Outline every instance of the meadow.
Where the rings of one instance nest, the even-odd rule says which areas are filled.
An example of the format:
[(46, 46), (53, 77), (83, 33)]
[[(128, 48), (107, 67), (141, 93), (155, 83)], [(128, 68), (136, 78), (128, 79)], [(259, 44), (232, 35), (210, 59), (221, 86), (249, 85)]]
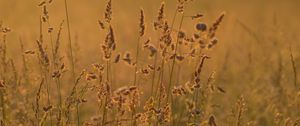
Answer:
[(253, 0), (249, 1), (237, 0), (93, 0), (86, 1), (74, 0), (0, 0), (0, 126), (150, 126), (300, 126), (300, 39), (299, 10), (300, 0)]

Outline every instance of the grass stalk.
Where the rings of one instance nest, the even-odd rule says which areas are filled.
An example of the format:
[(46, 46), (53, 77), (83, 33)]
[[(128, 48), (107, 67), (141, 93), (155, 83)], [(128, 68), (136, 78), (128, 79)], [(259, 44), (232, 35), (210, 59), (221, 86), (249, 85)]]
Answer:
[[(4, 69), (0, 69), (1, 71), (1, 78), (4, 83), (6, 80), (5, 73), (7, 72), (6, 67), (7, 69), (6, 53), (6, 34), (3, 34), (2, 39), (3, 39), (2, 42), (2, 46), (0, 43), (1, 51), (0, 49), (1, 53), (0, 51), (1, 55), (1, 64), (0, 64), (3, 68)], [(0, 98), (1, 102), (2, 114), (2, 120), (5, 126), (6, 122), (7, 115), (6, 114), (5, 101), (6, 103), (5, 99), (4, 94), (5, 96), (5, 91), (4, 89), (0, 89)], [(1, 23), (0, 26), (2, 25)]]
[[(71, 79), (74, 84), (75, 82), (75, 67), (73, 53), (72, 43), (71, 36), (71, 31), (69, 19), (68, 6), (67, 0), (65, 0), (64, 3), (65, 7), (66, 21), (67, 25), (68, 37), (69, 55), (70, 56), (71, 70), (71, 75), (72, 73)], [(79, 109), (78, 111), (79, 107), (77, 103), (76, 106), (76, 110), (77, 116), (76, 114), (77, 122), (77, 126), (81, 125), (80, 124), (80, 120)]]
[[(102, 121), (102, 123), (100, 124), (104, 125), (106, 121), (107, 111), (106, 106), (108, 101), (108, 97), (106, 94), (105, 99), (103, 106)], [(110, 71), (109, 73), (110, 60), (107, 60), (106, 65), (107, 66), (106, 71), (107, 69), (106, 74), (107, 74), (106, 77), (107, 77), (106, 80), (108, 84), (109, 82), (109, 75)], [(107, 86), (106, 84), (105, 86)]]
[(291, 63), (293, 71), (294, 79), (294, 85), (297, 90), (298, 90), (297, 87), (298, 89), (297, 80), (297, 73), (295, 61), (294, 56), (292, 52), (292, 50), (291, 46), (289, 46), (290, 58)]
[[(178, 52), (179, 38), (179, 32), (178, 32), (176, 40), (175, 49), (175, 53), (174, 51), (175, 56), (172, 61), (172, 63), (170, 77), (168, 85), (167, 100), (166, 102), (168, 102), (170, 94), (172, 83), (172, 79), (174, 71), (175, 64), (176, 60), (177, 50)], [(183, 13), (180, 21), (179, 30), (180, 31), (182, 26), (184, 17), (184, 13)]]

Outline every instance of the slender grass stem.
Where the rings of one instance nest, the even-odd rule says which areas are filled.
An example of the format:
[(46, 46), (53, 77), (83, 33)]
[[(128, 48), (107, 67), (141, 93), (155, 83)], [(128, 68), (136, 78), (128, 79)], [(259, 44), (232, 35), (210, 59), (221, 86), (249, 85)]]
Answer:
[[(73, 50), (72, 45), (70, 25), (69, 18), (68, 7), (67, 0), (64, 1), (65, 9), (66, 19), (67, 23), (68, 39), (69, 52), (71, 65), (71, 75), (72, 73), (71, 79), (74, 84), (75, 82), (75, 67), (73, 54)], [(78, 108), (79, 110), (78, 104), (76, 104), (77, 120), (77, 126), (81, 125), (80, 124), (80, 117), (79, 112)]]
[[(169, 96), (172, 94), (170, 94), (172, 83), (172, 78), (174, 71), (175, 64), (177, 52), (178, 51), (179, 39), (179, 33), (178, 31), (177, 38), (175, 48), (175, 53), (174, 51), (175, 56), (172, 61), (172, 64), (170, 76), (168, 87), (167, 98), (166, 102), (168, 102), (169, 98)], [(179, 31), (180, 31), (182, 26), (184, 17), (184, 13), (183, 12), (181, 19), (179, 27)]]
[(152, 77), (151, 89), (151, 93), (150, 96), (154, 95), (153, 94), (154, 85), (155, 81), (156, 72), (157, 62), (157, 58), (158, 58), (157, 54), (155, 54), (154, 65), (154, 69)]
[[(106, 94), (105, 99), (103, 106), (102, 122), (101, 124), (104, 125), (105, 124), (107, 112), (106, 105), (108, 101), (108, 97)], [(107, 79), (106, 77), (107, 80), (107, 83), (109, 83), (109, 70), (110, 62), (109, 61), (111, 60), (107, 60), (106, 65), (107, 66), (106, 70), (107, 70), (106, 72), (107, 76), (106, 74)], [(105, 86), (107, 86), (106, 84)]]
[(5, 106), (4, 93), (3, 92), (5, 91), (1, 90), (0, 91), (0, 99), (1, 103), (2, 115), (2, 120), (5, 126), (6, 122), (6, 111)]
[[(53, 66), (54, 70), (57, 70), (58, 69), (57, 54), (53, 53), (55, 52), (54, 45), (52, 36), (52, 32), (49, 33), (49, 34), (51, 45), (52, 54), (52, 58)], [(55, 81), (57, 87), (58, 99), (59, 107), (61, 110), (62, 105), (61, 86), (60, 79), (58, 78), (56, 78)], [(49, 20), (49, 18), (47, 22), (49, 27), (51, 27), (51, 25)], [(59, 36), (57, 36), (57, 41), (59, 41)], [(55, 46), (59, 46), (60, 45), (55, 45)]]
[(69, 49), (70, 53), (71, 69), (72, 77), (72, 81), (75, 81), (75, 67), (73, 53), (72, 42), (71, 37), (71, 33), (69, 20), (68, 7), (67, 0), (65, 0), (65, 10), (67, 22), (68, 40), (69, 43), (68, 44), (70, 51)]
[(293, 55), (291, 46), (289, 46), (290, 56), (290, 58), (292, 66), (294, 78), (294, 85), (297, 90), (298, 90), (297, 87), (298, 89), (297, 80), (297, 73), (295, 61), (294, 59), (294, 55)]
[[(1, 78), (5, 83), (6, 79), (5, 73), (7, 72), (6, 67), (7, 69), (6, 56), (6, 34), (3, 35), (2, 46), (0, 43), (1, 51), (1, 57), (0, 61), (1, 59), (1, 64), (0, 64), (3, 69), (0, 69), (1, 71), (0, 70), (1, 74)], [(5, 105), (6, 101), (4, 95), (5, 95), (5, 91), (4, 89), (0, 89), (0, 97), (1, 103), (2, 115), (2, 119), (5, 126), (6, 122), (6, 118), (7, 118)], [(2, 24), (2, 22), (0, 22), (0, 27)]]
[(138, 37), (138, 39), (136, 49), (136, 63), (134, 73), (134, 80), (133, 85), (136, 86), (137, 84), (136, 85), (137, 75), (138, 66), (139, 64), (138, 65), (139, 61), (138, 63), (139, 57), (139, 49), (140, 43), (139, 45), (140, 41), (140, 37)]
[[(49, 63), (45, 61), (39, 61), (42, 62), (46, 62), (41, 64), (42, 65), (41, 69), (42, 67), (42, 75), (45, 80), (46, 87), (47, 101), (47, 105), (50, 106), (51, 106), (50, 93), (50, 89), (49, 74)], [(43, 24), (41, 16), (40, 18), (40, 36), (39, 41), (41, 45), (44, 43), (43, 32)], [(50, 111), (50, 125), (52, 125), (52, 111)], [(48, 119), (48, 116), (45, 118)], [(42, 59), (40, 60), (44, 60), (46, 59)], [(44, 47), (40, 47), (42, 48)], [(44, 49), (40, 49), (42, 50)]]
[[(134, 79), (133, 86), (137, 86), (138, 88), (139, 84), (135, 84), (138, 82), (136, 82), (138, 77), (137, 77), (138, 75), (137, 74), (139, 63), (139, 56), (140, 42), (141, 36), (139, 36), (137, 41), (136, 50), (136, 63), (134, 73)], [(131, 116), (132, 120), (132, 124), (131, 124), (132, 126), (136, 125), (136, 120), (135, 122), (134, 116), (136, 112), (135, 108), (133, 107), (132, 115)], [(134, 102), (133, 104), (135, 104)]]
[[(163, 80), (162, 81), (163, 76), (164, 62), (164, 58), (162, 58), (161, 69), (160, 74), (158, 80), (158, 85), (156, 90), (156, 94), (158, 98), (158, 103), (157, 108), (160, 108), (161, 104), (161, 96), (163, 92), (161, 92), (161, 89), (164, 87), (162, 86)], [(155, 117), (157, 117), (155, 125), (156, 126), (160, 125), (159, 124), (159, 120), (157, 116)]]

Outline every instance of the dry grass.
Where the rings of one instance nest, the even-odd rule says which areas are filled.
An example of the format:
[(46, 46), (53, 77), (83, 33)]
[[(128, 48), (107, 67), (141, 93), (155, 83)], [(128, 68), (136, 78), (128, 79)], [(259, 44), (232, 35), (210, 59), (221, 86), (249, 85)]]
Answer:
[[(286, 26), (281, 26), (276, 16), (272, 16), (273, 20), (267, 27), (258, 26), (259, 30), (239, 18), (245, 15), (231, 15), (232, 11), (225, 13), (224, 10), (204, 11), (205, 13), (194, 7), (200, 1), (192, 0), (179, 0), (175, 2), (168, 1), (154, 6), (158, 9), (153, 12), (147, 12), (153, 10), (145, 6), (141, 8), (132, 5), (137, 11), (128, 14), (127, 20), (121, 20), (121, 11), (116, 8), (125, 3), (115, 0), (100, 1), (103, 7), (99, 7), (103, 13), (98, 11), (96, 15), (103, 15), (98, 20), (95, 16), (90, 31), (80, 31), (74, 30), (84, 26), (75, 25), (73, 0), (59, 2), (50, 0), (42, 0), (33, 7), (41, 10), (35, 16), (38, 20), (35, 29), (29, 29), (25, 32), (34, 34), (18, 34), (13, 30), (19, 27), (8, 28), (11, 22), (7, 22), (1, 17), (4, 22), (0, 22), (0, 126), (39, 126), (51, 125), (64, 126), (82, 125), (91, 126), (117, 125), (122, 126), (180, 126), (184, 125), (191, 126), (246, 126), (274, 125), (297, 126), (300, 122), (300, 96), (298, 70), (299, 72), (299, 49), (297, 30), (289, 27), (289, 31), (295, 34), (284, 32)], [(51, 13), (56, 6), (61, 7), (62, 13)], [(80, 18), (83, 20), (93, 17), (87, 14)], [(12, 45), (17, 34), (17, 45)], [(89, 36), (95, 37), (91, 45)], [(145, 1), (140, 3), (154, 4)], [(285, 40), (291, 41), (286, 45)], [(20, 24), (28, 21), (22, 20)], [(35, 36), (32, 40), (29, 36)], [(235, 29), (230, 31), (225, 29)]]

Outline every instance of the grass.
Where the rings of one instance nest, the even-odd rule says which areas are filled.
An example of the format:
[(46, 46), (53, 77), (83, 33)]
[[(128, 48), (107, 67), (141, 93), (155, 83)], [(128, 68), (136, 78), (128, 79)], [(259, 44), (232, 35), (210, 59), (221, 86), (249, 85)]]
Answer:
[[(1, 126), (19, 125), (46, 126), (51, 125), (66, 126), (72, 125), (99, 126), (109, 125), (154, 126), (221, 126), (225, 125), (234, 126), (280, 125), (293, 126), (299, 125), (300, 121), (299, 78), (297, 73), (299, 69), (299, 55), (297, 42), (299, 38), (295, 37), (286, 45), (285, 41), (293, 35), (283, 31), (286, 26), (292, 31), (292, 27), (282, 24), (276, 19), (276, 23), (271, 23), (266, 27), (256, 27), (239, 17), (246, 15), (235, 15), (240, 18), (233, 17), (232, 12), (213, 11), (195, 12), (200, 10), (194, 7), (199, 1), (189, 0), (167, 1), (160, 4), (142, 1), (141, 3), (152, 4), (159, 9), (150, 13), (147, 6), (137, 7), (133, 2), (131, 7), (136, 8), (136, 12), (131, 12), (124, 16), (125, 10), (117, 9), (128, 5), (116, 0), (100, 1), (103, 5), (95, 15), (104, 15), (100, 17), (92, 17), (90, 13), (85, 15), (74, 13), (74, 1), (66, 1), (58, 2), (50, 0), (38, 3), (34, 8), (40, 9), (40, 13), (36, 15), (39, 29), (28, 29), (27, 34), (17, 35), (18, 45), (12, 45), (14, 42), (16, 25), (9, 26), (10, 22), (0, 22), (0, 122)], [(82, 19), (94, 19), (93, 23), (89, 22), (93, 32), (76, 30), (85, 25), (75, 25), (77, 15), (83, 16)], [(57, 13), (53, 8), (61, 8), (63, 14)], [(79, 51), (78, 49), (86, 46), (87, 50)], [(22, 20), (20, 24), (25, 23), (30, 20)], [(89, 35), (98, 39), (90, 40)], [(72, 40), (76, 32), (76, 42)], [(27, 36), (34, 36), (36, 40)], [(85, 8), (79, 8), (84, 12)]]

